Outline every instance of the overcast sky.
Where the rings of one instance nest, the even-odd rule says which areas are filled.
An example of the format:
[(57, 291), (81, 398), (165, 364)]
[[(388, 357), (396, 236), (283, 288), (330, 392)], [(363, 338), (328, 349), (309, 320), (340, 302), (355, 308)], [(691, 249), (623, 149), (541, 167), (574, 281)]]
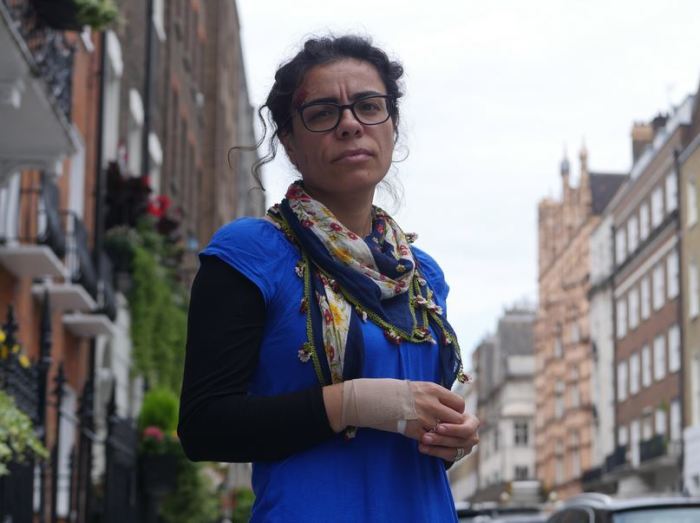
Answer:
[[(520, 299), (537, 299), (537, 242), (536, 211), (539, 198), (560, 195), (559, 164), (566, 147), (575, 181), (578, 175), (578, 152), (584, 140), (589, 153), (589, 169), (594, 171), (627, 172), (631, 164), (630, 130), (633, 121), (648, 120), (696, 91), (700, 77), (700, 3), (696, 0), (550, 0), (440, 1), (422, 2), (387, 0), (341, 2), (330, 0), (238, 0), (246, 71), (252, 102), (256, 107), (263, 103), (279, 63), (294, 55), (308, 35), (353, 32), (371, 36), (376, 44), (404, 63), (406, 96), (402, 101), (402, 146), (409, 158), (395, 165), (395, 176), (403, 188), (403, 197), (398, 209), (381, 195), (378, 203), (391, 211), (405, 230), (419, 233), (417, 245), (430, 253), (441, 265), (451, 288), (447, 313), (459, 336), (465, 359), (486, 332), (492, 331), (503, 308)], [(265, 168), (268, 205), (280, 200), (295, 173), (284, 157)]]

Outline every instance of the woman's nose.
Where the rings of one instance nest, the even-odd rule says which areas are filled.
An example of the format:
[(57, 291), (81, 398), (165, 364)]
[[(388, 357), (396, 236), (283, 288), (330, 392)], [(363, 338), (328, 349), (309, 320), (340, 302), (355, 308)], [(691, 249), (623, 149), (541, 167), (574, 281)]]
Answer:
[(339, 125), (336, 128), (336, 133), (341, 137), (362, 135), (364, 129), (363, 125), (359, 122), (348, 106), (342, 109)]

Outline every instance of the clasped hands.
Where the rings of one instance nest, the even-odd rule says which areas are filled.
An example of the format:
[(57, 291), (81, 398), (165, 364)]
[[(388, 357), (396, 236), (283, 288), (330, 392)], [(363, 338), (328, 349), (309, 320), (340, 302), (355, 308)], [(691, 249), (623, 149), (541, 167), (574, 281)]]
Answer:
[(356, 379), (343, 382), (341, 426), (369, 427), (387, 431), (398, 432), (419, 442), (419, 452), (448, 461), (455, 461), (470, 453), (479, 440), (477, 431), (480, 422), (473, 414), (465, 413), (465, 402), (460, 396), (433, 382), (413, 381), (390, 379)]

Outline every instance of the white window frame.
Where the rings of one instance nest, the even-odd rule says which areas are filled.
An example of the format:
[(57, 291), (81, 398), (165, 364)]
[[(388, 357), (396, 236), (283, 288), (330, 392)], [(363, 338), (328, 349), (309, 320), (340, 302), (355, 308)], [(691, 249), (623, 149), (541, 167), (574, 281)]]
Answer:
[(103, 145), (104, 167), (110, 161), (117, 160), (119, 141), (120, 88), (123, 69), (122, 53), (118, 37), (111, 29), (105, 34), (107, 62), (105, 69), (104, 110), (103, 129)]
[(629, 361), (629, 390), (630, 396), (636, 395), (640, 389), (640, 358), (639, 353), (635, 352), (630, 356)]
[(672, 172), (666, 176), (665, 183), (666, 211), (667, 213), (671, 213), (673, 211), (677, 209), (677, 177), (675, 172)]
[(686, 183), (686, 202), (687, 206), (686, 223), (686, 227), (689, 228), (695, 225), (698, 219), (698, 204), (697, 183), (695, 177), (689, 177)]
[(678, 251), (674, 248), (669, 254), (666, 260), (667, 292), (667, 296), (669, 299), (673, 299), (677, 297), (679, 293), (679, 288), (680, 284), (679, 279), (679, 260)]
[(657, 228), (663, 221), (664, 216), (663, 201), (663, 191), (660, 185), (653, 190), (651, 200), (651, 220), (652, 230)]
[(653, 286), (652, 301), (653, 310), (656, 311), (660, 310), (664, 305), (666, 296), (665, 291), (665, 284), (664, 265), (660, 263), (654, 267), (652, 275), (652, 282)]
[(688, 267), (688, 315), (690, 319), (695, 319), (700, 313), (700, 267), (695, 259), (692, 259)]
[(671, 401), (670, 408), (670, 432), (669, 436), (671, 441), (680, 441), (682, 433), (681, 423), (682, 425), (680, 402), (677, 398)]
[(630, 289), (628, 296), (628, 315), (629, 329), (632, 330), (636, 328), (639, 324), (639, 289), (635, 286)]
[(618, 428), (618, 445), (624, 446), (628, 444), (629, 442), (629, 428), (625, 425), (620, 425)]
[(641, 371), (642, 387), (645, 388), (651, 386), (653, 382), (652, 377), (652, 365), (651, 350), (649, 345), (644, 345), (641, 350)]
[(615, 239), (615, 262), (616, 266), (621, 265), (625, 261), (626, 245), (626, 233), (625, 228), (621, 226), (616, 232)]
[(649, 205), (645, 200), (640, 206), (639, 212), (640, 220), (640, 242), (643, 242), (648, 237), (649, 233)]
[(638, 224), (636, 215), (632, 215), (629, 219), (627, 223), (627, 250), (628, 254), (632, 254), (636, 250), (638, 246), (638, 241), (639, 237), (638, 232)]
[(668, 330), (668, 369), (669, 373), (679, 372), (681, 366), (681, 342), (680, 329), (679, 325), (675, 324)]
[(619, 403), (626, 400), (628, 396), (627, 369), (627, 360), (622, 361), (618, 362), (617, 371), (617, 397)]
[(640, 286), (640, 310), (641, 322), (649, 318), (651, 311), (651, 290), (649, 276), (645, 276), (641, 279)]
[(653, 345), (654, 373), (654, 380), (657, 381), (663, 380), (666, 375), (666, 339), (664, 333), (655, 337)]
[(617, 338), (621, 339), (625, 337), (627, 333), (627, 301), (625, 297), (623, 297), (617, 300), (616, 308), (617, 312)]
[(655, 435), (665, 435), (667, 432), (667, 421), (666, 410), (662, 408), (657, 408), (655, 412)]

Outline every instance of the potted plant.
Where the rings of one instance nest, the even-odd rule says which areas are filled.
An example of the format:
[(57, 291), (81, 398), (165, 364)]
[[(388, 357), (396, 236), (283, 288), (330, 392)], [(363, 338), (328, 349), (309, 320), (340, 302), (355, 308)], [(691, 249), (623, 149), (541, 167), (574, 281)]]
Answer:
[(173, 489), (176, 481), (178, 457), (180, 451), (180, 444), (175, 431), (177, 422), (178, 400), (174, 393), (166, 389), (161, 388), (148, 391), (144, 399), (139, 417), (138, 424), (141, 435), (140, 447), (141, 477), (145, 490), (152, 495), (159, 496)]
[(22, 462), (26, 459), (36, 458), (44, 459), (48, 456), (48, 452), (36, 435), (30, 418), (16, 406), (13, 398), (4, 391), (0, 390), (0, 476), (7, 475), (9, 471), (8, 466), (11, 462)]

